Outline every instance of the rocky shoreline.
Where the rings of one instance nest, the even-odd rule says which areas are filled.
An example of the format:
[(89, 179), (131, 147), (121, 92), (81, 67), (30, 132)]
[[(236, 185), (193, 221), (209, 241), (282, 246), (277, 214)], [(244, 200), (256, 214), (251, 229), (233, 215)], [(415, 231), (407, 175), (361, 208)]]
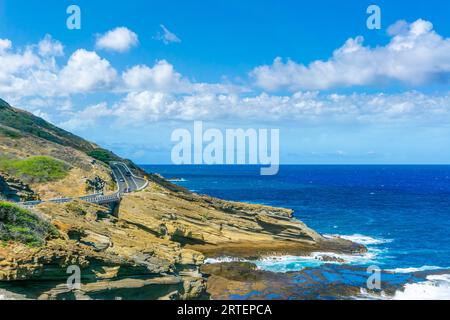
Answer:
[[(133, 297), (137, 299), (200, 299), (211, 298), (206, 288), (211, 281), (203, 271), (212, 267), (203, 265), (206, 257), (229, 256), (243, 258), (255, 258), (271, 255), (302, 255), (317, 251), (355, 254), (365, 252), (364, 247), (343, 239), (327, 239), (293, 218), (291, 210), (257, 205), (231, 202), (195, 194), (168, 182), (157, 176), (153, 176), (149, 185), (144, 191), (126, 195), (119, 206), (118, 217), (111, 216), (106, 208), (78, 201), (66, 204), (41, 204), (34, 210), (40, 215), (46, 217), (58, 230), (59, 238), (49, 239), (44, 247), (37, 249), (18, 244), (0, 247), (0, 279), (13, 294), (35, 299), (121, 299)], [(81, 290), (69, 290), (65, 284), (68, 276), (66, 268), (73, 264), (82, 268), (81, 280), (83, 284)]]
[[(271, 255), (303, 255), (317, 251), (353, 254), (365, 252), (364, 247), (343, 239), (325, 238), (293, 217), (292, 210), (267, 206), (226, 201), (203, 195), (198, 195), (168, 181), (158, 174), (147, 174), (130, 161), (122, 159), (113, 153), (59, 128), (27, 112), (14, 108), (0, 99), (0, 155), (5, 165), (10, 161), (45, 156), (49, 162), (64, 163), (64, 174), (57, 179), (45, 174), (36, 179), (36, 169), (19, 174), (6, 165), (0, 168), (0, 199), (15, 201), (77, 197), (93, 191), (113, 192), (116, 188), (108, 161), (125, 161), (136, 175), (147, 176), (149, 183), (145, 190), (125, 195), (113, 213), (109, 208), (79, 201), (64, 204), (42, 203), (28, 212), (12, 207), (10, 203), (0, 203), (0, 250), (0, 297), (19, 299), (23, 298), (38, 299), (207, 299), (211, 297), (207, 290), (209, 279), (202, 271), (205, 258), (227, 256), (242, 258), (256, 258)], [(73, 268), (80, 268), (81, 289), (70, 290), (66, 283)]]
[[(207, 292), (211, 299), (220, 300), (261, 300), (268, 299), (287, 300), (292, 299), (307, 300), (326, 299), (327, 297), (331, 299), (349, 299), (357, 297), (361, 295), (361, 289), (366, 281), (365, 270), (361, 270), (362, 275), (359, 279), (355, 279), (354, 284), (349, 284), (338, 280), (340, 272), (344, 272), (352, 267), (341, 266), (325, 265), (320, 268), (306, 268), (300, 271), (283, 273), (276, 273), (257, 269), (255, 264), (247, 262), (225, 262), (227, 263), (209, 264), (205, 264), (201, 269), (203, 274), (208, 277), (207, 288)], [(389, 289), (391, 293), (395, 292), (395, 288), (388, 284), (384, 286)], [(379, 292), (374, 292), (371, 294), (380, 296)], [(336, 275), (336, 279), (328, 279)]]

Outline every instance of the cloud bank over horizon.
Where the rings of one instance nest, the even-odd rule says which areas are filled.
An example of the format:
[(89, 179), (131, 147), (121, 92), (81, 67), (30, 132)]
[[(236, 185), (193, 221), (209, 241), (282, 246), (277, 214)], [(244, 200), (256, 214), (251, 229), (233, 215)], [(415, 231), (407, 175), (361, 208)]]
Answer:
[[(81, 133), (100, 126), (105, 119), (119, 128), (133, 127), (144, 128), (148, 123), (163, 122), (184, 122), (200, 120), (228, 123), (264, 123), (283, 127), (301, 124), (336, 125), (366, 124), (373, 125), (411, 123), (446, 126), (450, 119), (450, 91), (446, 85), (450, 84), (450, 39), (440, 35), (434, 30), (431, 22), (419, 19), (411, 24), (401, 20), (388, 28), (389, 41), (385, 46), (366, 47), (361, 36), (350, 38), (326, 60), (316, 60), (307, 65), (288, 59), (276, 58), (272, 64), (256, 66), (238, 81), (223, 80), (215, 82), (200, 82), (182, 74), (166, 59), (119, 67), (96, 51), (102, 51), (124, 55), (139, 44), (138, 35), (126, 27), (119, 27), (97, 36), (91, 48), (78, 48), (68, 55), (65, 45), (48, 34), (35, 44), (17, 48), (11, 39), (0, 39), (0, 96), (14, 105), (28, 110), (66, 129)], [(161, 24), (164, 34), (160, 40), (167, 44), (182, 41)], [(384, 92), (378, 86), (395, 86), (397, 90)], [(432, 92), (426, 88), (441, 84), (440, 89)]]

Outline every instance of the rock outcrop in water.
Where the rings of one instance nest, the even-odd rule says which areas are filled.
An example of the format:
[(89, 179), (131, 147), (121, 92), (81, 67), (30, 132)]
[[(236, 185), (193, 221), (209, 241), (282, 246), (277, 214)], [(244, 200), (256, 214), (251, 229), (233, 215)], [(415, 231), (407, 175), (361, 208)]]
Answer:
[(357, 253), (365, 251), (364, 247), (343, 239), (326, 239), (300, 221), (293, 218), (293, 211), (288, 209), (226, 201), (189, 192), (181, 188), (174, 189), (168, 188), (167, 182), (163, 185), (153, 182), (144, 192), (129, 195), (122, 200), (120, 214), (121, 218), (129, 216), (134, 218), (145, 217), (139, 222), (144, 226), (159, 237), (180, 243), (184, 247), (201, 252), (208, 257), (231, 256), (235, 257), (248, 258), (272, 255), (302, 255), (317, 251), (325, 251), (347, 253)]

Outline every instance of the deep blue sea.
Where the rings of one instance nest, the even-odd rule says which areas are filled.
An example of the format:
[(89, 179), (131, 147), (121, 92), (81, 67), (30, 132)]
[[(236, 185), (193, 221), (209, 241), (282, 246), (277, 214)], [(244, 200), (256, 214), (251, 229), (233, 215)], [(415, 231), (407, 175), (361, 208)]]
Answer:
[[(450, 166), (325, 166), (287, 165), (281, 167), (277, 176), (260, 176), (259, 166), (142, 166), (146, 171), (159, 173), (169, 179), (175, 178), (182, 179), (176, 183), (196, 192), (224, 199), (292, 208), (295, 212), (295, 217), (305, 222), (308, 226), (325, 235), (338, 235), (366, 245), (370, 249), (366, 255), (359, 257), (346, 257), (348, 263), (357, 266), (364, 266), (374, 265), (399, 275), (407, 275), (417, 271), (438, 270), (450, 269)], [(284, 257), (257, 261), (258, 266), (263, 269), (278, 272), (297, 271), (307, 267), (320, 267), (321, 261), (308, 257)], [(418, 290), (425, 290), (426, 294), (449, 298), (449, 274), (440, 274), (423, 279), (405, 289), (405, 294), (415, 295)]]

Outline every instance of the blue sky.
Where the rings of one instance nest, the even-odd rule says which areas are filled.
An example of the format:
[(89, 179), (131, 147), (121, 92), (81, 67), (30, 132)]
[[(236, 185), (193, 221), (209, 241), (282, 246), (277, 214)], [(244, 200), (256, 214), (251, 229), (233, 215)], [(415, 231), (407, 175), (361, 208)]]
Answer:
[[(27, 109), (71, 131), (105, 146), (140, 163), (170, 163), (171, 133), (175, 128), (191, 128), (194, 120), (203, 120), (210, 127), (279, 128), (281, 137), (281, 162), (290, 163), (450, 163), (450, 143), (450, 22), (448, 18), (450, 3), (436, 0), (409, 3), (405, 1), (218, 1), (70, 1), (0, 0), (0, 96), (19, 107)], [(381, 7), (382, 30), (368, 30), (366, 8), (374, 3)], [(81, 7), (81, 30), (68, 30), (66, 9), (71, 3)]]

